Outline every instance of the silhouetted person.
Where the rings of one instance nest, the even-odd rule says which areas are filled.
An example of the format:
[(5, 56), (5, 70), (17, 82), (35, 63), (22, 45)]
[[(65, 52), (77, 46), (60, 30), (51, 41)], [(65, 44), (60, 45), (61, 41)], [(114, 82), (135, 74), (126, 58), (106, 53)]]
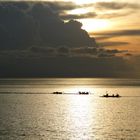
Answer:
[(116, 94), (116, 97), (119, 97), (119, 94)]

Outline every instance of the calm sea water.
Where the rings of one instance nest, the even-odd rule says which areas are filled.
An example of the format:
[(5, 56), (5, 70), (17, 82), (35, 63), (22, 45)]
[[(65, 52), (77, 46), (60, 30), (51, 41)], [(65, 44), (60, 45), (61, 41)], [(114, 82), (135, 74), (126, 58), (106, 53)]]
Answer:
[[(105, 79), (69, 78), (57, 79), (51, 78), (49, 79), (0, 79), (0, 140), (140, 140), (140, 80), (132, 79)], [(122, 97), (120, 98), (104, 98), (98, 97), (106, 93), (106, 91), (111, 94), (119, 93)], [(88, 95), (79, 95), (75, 94), (79, 91), (87, 91), (91, 93)], [(59, 95), (49, 94), (55, 91), (61, 91), (66, 94)]]

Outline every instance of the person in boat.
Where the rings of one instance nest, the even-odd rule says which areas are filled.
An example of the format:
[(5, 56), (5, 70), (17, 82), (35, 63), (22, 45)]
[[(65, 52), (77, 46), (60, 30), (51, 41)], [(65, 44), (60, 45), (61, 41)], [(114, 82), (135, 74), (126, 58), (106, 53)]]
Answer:
[(116, 93), (116, 97), (119, 97), (121, 95), (117, 94)]
[(107, 92), (105, 95), (102, 96), (107, 97), (109, 96)]
[(109, 95), (107, 90), (106, 93), (105, 97), (108, 97)]
[(89, 94), (89, 92), (80, 92), (79, 90), (79, 94)]

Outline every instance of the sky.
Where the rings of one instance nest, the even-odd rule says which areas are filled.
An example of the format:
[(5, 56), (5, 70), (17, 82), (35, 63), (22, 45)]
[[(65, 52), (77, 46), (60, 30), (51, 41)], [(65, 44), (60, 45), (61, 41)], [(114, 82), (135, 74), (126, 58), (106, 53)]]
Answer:
[[(82, 28), (89, 32), (90, 35), (96, 37), (101, 37), (110, 34), (110, 32), (115, 34), (115, 37), (110, 36), (110, 38), (106, 38), (105, 40), (100, 40), (100, 42), (114, 42), (114, 44), (119, 41), (121, 43), (119, 44), (114, 46), (112, 45), (113, 43), (107, 46), (107, 48), (116, 48), (121, 50), (127, 48), (131, 53), (140, 54), (140, 47), (139, 49), (140, 43), (140, 21), (138, 17), (140, 17), (140, 1), (136, 0), (123, 0), (119, 1), (115, 0), (70, 0), (72, 1), (66, 0), (61, 1), (64, 2), (73, 2), (73, 4), (78, 5), (72, 9), (65, 11), (65, 14), (72, 15), (70, 16), (78, 15), (78, 16), (77, 20), (81, 22), (82, 22), (83, 26)], [(131, 36), (131, 32), (134, 32), (133, 33)], [(136, 30), (138, 32), (134, 33)]]
[(21, 0), (10, 1), (0, 0), (0, 77), (129, 77), (140, 78), (140, 40), (140, 1), (136, 0), (123, 0), (119, 1), (115, 0), (54, 0), (19, 1)]

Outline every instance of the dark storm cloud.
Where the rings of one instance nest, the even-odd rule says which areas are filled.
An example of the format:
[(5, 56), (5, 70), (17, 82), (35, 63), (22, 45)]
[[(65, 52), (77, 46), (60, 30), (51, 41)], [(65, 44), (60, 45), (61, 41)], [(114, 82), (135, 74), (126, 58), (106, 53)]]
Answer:
[(29, 7), (21, 3), (13, 3), (9, 2), (7, 3), (0, 3), (0, 77), (53, 77), (113, 77), (130, 76), (132, 69), (126, 62), (123, 58), (116, 56), (120, 54), (126, 53), (118, 50), (108, 50), (103, 48), (99, 48), (94, 38), (91, 38), (85, 30), (81, 29), (82, 25), (79, 21), (71, 20), (65, 23), (61, 18), (58, 13), (69, 9), (69, 10), (74, 8), (74, 6), (66, 7), (62, 5), (58, 7), (51, 4), (33, 3), (29, 3)]
[(6, 3), (0, 3), (0, 40), (1, 44), (0, 48), (5, 48), (5, 49), (10, 46), (12, 48), (16, 46), (17, 44), (20, 47), (24, 46), (29, 45), (32, 40), (34, 40), (34, 37), (33, 37), (35, 29), (34, 27), (35, 25), (31, 17), (30, 17), (20, 10), (14, 6)]
[[(15, 6), (17, 8), (21, 10), (27, 10), (30, 6), (31, 5), (25, 2), (21, 2), (23, 1), (19, 2), (14, 2), (8, 6), (12, 5), (10, 6)], [(2, 3), (6, 5), (5, 6), (9, 4), (6, 3)]]
[(30, 58), (32, 57), (21, 59), (17, 59), (9, 57), (3, 62), (0, 58), (1, 67), (0, 72), (0, 76), (3, 77), (122, 77), (136, 77), (140, 76), (139, 71), (135, 71), (135, 67), (131, 67), (134, 65), (139, 64), (138, 60), (136, 64), (135, 60), (130, 66), (127, 61), (122, 58), (118, 57), (103, 57), (106, 55), (101, 53), (99, 58), (79, 57), (68, 57), (64, 56), (54, 57), (47, 57), (46, 59), (38, 58)]
[[(139, 61), (135, 62), (135, 59), (134, 62), (130, 64), (124, 59), (120, 57), (115, 57), (116, 54), (124, 53), (123, 51), (113, 50), (109, 50), (93, 48), (69, 48), (65, 46), (60, 46), (60, 47), (56, 49), (50, 48), (49, 47), (45, 49), (43, 48), (35, 48), (35, 47), (28, 50), (23, 51), (21, 50), (17, 50), (6, 52), (8, 51), (4, 51), (0, 53), (0, 77), (135, 77), (140, 76), (138, 71), (135, 66), (134, 68), (131, 66), (139, 64)], [(130, 54), (129, 57), (131, 57)]]
[[(38, 44), (43, 45), (48, 45), (48, 44), (56, 47), (62, 45), (71, 46), (69, 47), (80, 46), (95, 46), (96, 44), (95, 40), (89, 37), (88, 33), (85, 30), (81, 29), (82, 24), (76, 21), (72, 20), (66, 23), (63, 22), (60, 18), (57, 13), (53, 12), (52, 7), (54, 6), (51, 6), (46, 3), (33, 3), (29, 11), (24, 12), (22, 9), (26, 6), (21, 6), (20, 2), (14, 3), (14, 4), (10, 2), (2, 2), (0, 5), (0, 40), (2, 43), (0, 47), (0, 49), (7, 49), (20, 47), (22, 50), (25, 46), (27, 47)], [(19, 8), (22, 7), (21, 9)]]
[(0, 3), (4, 4), (5, 5), (12, 5), (20, 9), (28, 9), (29, 7), (35, 5), (33, 4), (41, 3), (42, 5), (46, 5), (52, 9), (52, 10), (57, 11), (72, 10), (77, 8), (81, 6), (79, 4), (79, 6), (72, 2), (67, 2), (57, 1), (53, 2), (49, 1), (9, 1), (3, 0), (5, 1), (0, 1)]

